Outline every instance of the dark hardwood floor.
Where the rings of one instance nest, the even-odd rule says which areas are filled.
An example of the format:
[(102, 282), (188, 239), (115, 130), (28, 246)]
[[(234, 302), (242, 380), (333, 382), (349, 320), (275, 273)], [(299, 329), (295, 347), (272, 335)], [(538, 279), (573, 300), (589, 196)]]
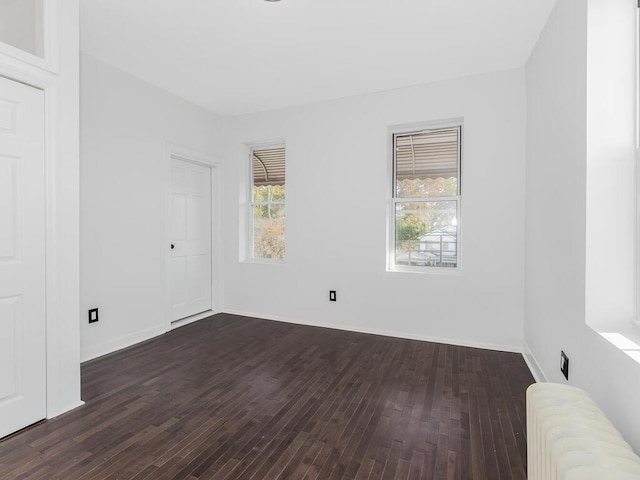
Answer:
[(138, 480), (261, 479), (522, 479), (526, 477), (525, 388), (534, 381), (520, 355), (287, 324), (220, 314), (128, 349), (82, 365), (83, 397), (87, 405), (0, 442), (0, 479), (24, 479), (134, 479)]

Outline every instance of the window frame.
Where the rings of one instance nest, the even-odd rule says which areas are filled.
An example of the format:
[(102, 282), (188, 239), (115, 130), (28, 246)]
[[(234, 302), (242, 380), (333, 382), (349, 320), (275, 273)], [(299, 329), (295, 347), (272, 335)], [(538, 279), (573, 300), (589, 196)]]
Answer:
[[(387, 242), (387, 272), (396, 272), (445, 275), (462, 275), (462, 209), (463, 203), (462, 194), (463, 182), (462, 161), (464, 154), (464, 123), (462, 118), (453, 119), (431, 122), (426, 122), (394, 126), (389, 127), (388, 132), (390, 158), (387, 163), (390, 167), (389, 169), (391, 193), (390, 197), (387, 222), (388, 237)], [(449, 130), (457, 128), (459, 132), (458, 157), (457, 169), (458, 175), (457, 196), (407, 198), (398, 198), (396, 187), (397, 180), (396, 159), (396, 137), (409, 134)], [(457, 222), (456, 248), (457, 252), (457, 261), (455, 267), (432, 266), (426, 265), (399, 265), (395, 263), (396, 249), (396, 208), (399, 203), (434, 203), (455, 201), (457, 206), (456, 216)]]
[(634, 294), (633, 317), (631, 323), (637, 330), (640, 330), (640, 0), (636, 8), (635, 31), (635, 89), (636, 99), (635, 132), (636, 136), (635, 141), (634, 184), (634, 196), (635, 214), (634, 219), (635, 223), (634, 228), (634, 268), (633, 288)]
[[(248, 183), (247, 196), (247, 244), (246, 258), (248, 262), (253, 263), (273, 264), (277, 265), (284, 264), (286, 260), (286, 201), (287, 197), (285, 188), (285, 200), (274, 202), (254, 202), (254, 188), (253, 161), (254, 151), (279, 147), (283, 147), (285, 151), (285, 186), (286, 188), (287, 153), (286, 142), (282, 140), (270, 142), (251, 144), (247, 145), (248, 149), (248, 174), (247, 179)], [(267, 206), (265, 205), (281, 206), (284, 212), (285, 226), (285, 255), (283, 259), (261, 258), (255, 256), (254, 245), (254, 237), (255, 233), (254, 226), (254, 207), (259, 206)]]

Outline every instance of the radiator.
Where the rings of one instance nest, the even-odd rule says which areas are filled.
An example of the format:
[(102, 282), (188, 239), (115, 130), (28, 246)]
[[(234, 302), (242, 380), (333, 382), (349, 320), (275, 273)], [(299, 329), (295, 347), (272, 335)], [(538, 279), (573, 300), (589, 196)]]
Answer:
[(592, 399), (582, 390), (571, 386), (548, 383), (537, 383), (529, 387), (526, 394), (527, 424), (527, 463), (528, 480), (640, 480), (640, 459), (626, 442)]

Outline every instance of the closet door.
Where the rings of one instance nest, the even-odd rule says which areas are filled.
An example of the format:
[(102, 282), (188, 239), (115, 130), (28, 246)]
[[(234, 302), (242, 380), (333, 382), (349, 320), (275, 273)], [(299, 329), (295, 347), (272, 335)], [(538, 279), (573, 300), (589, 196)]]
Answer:
[(46, 417), (45, 296), (45, 192), (44, 137), (44, 93), (40, 90), (0, 77), (0, 438), (40, 420)]

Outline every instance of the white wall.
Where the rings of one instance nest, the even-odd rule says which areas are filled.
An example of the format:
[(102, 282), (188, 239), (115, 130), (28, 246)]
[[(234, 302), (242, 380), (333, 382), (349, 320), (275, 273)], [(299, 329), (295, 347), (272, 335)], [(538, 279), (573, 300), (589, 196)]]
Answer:
[[(166, 249), (164, 237), (164, 169), (167, 164), (168, 142), (206, 153), (223, 154), (224, 126), (218, 117), (162, 90), (86, 55), (81, 55), (81, 112), (82, 118), (81, 141), (81, 265), (82, 359), (86, 360), (165, 332), (165, 286), (163, 272)], [(100, 309), (100, 322), (89, 325), (86, 317), (88, 308)]]
[[(524, 72), (520, 69), (289, 109), (238, 117), (231, 120), (230, 155), (226, 173), (225, 262), (225, 310), (258, 316), (341, 328), (519, 351), (523, 337), (525, 96)], [(450, 119), (464, 117), (462, 276), (386, 272), (387, 213), (390, 194), (389, 125)], [(239, 262), (241, 204), (246, 179), (247, 152), (243, 142), (256, 142), (285, 138), (287, 149), (287, 257), (284, 266)], [(338, 302), (328, 303), (328, 289), (337, 289)]]
[(528, 359), (537, 367), (539, 376), (555, 382), (566, 382), (559, 370), (560, 351), (564, 350), (570, 358), (570, 383), (585, 389), (592, 395), (631, 444), (640, 452), (640, 366), (586, 325), (586, 309), (587, 233), (588, 199), (593, 202), (593, 192), (587, 190), (587, 132), (588, 66), (587, 62), (588, 16), (588, 2), (559, 0), (526, 67), (527, 85), (526, 254), (525, 293), (525, 338)]

